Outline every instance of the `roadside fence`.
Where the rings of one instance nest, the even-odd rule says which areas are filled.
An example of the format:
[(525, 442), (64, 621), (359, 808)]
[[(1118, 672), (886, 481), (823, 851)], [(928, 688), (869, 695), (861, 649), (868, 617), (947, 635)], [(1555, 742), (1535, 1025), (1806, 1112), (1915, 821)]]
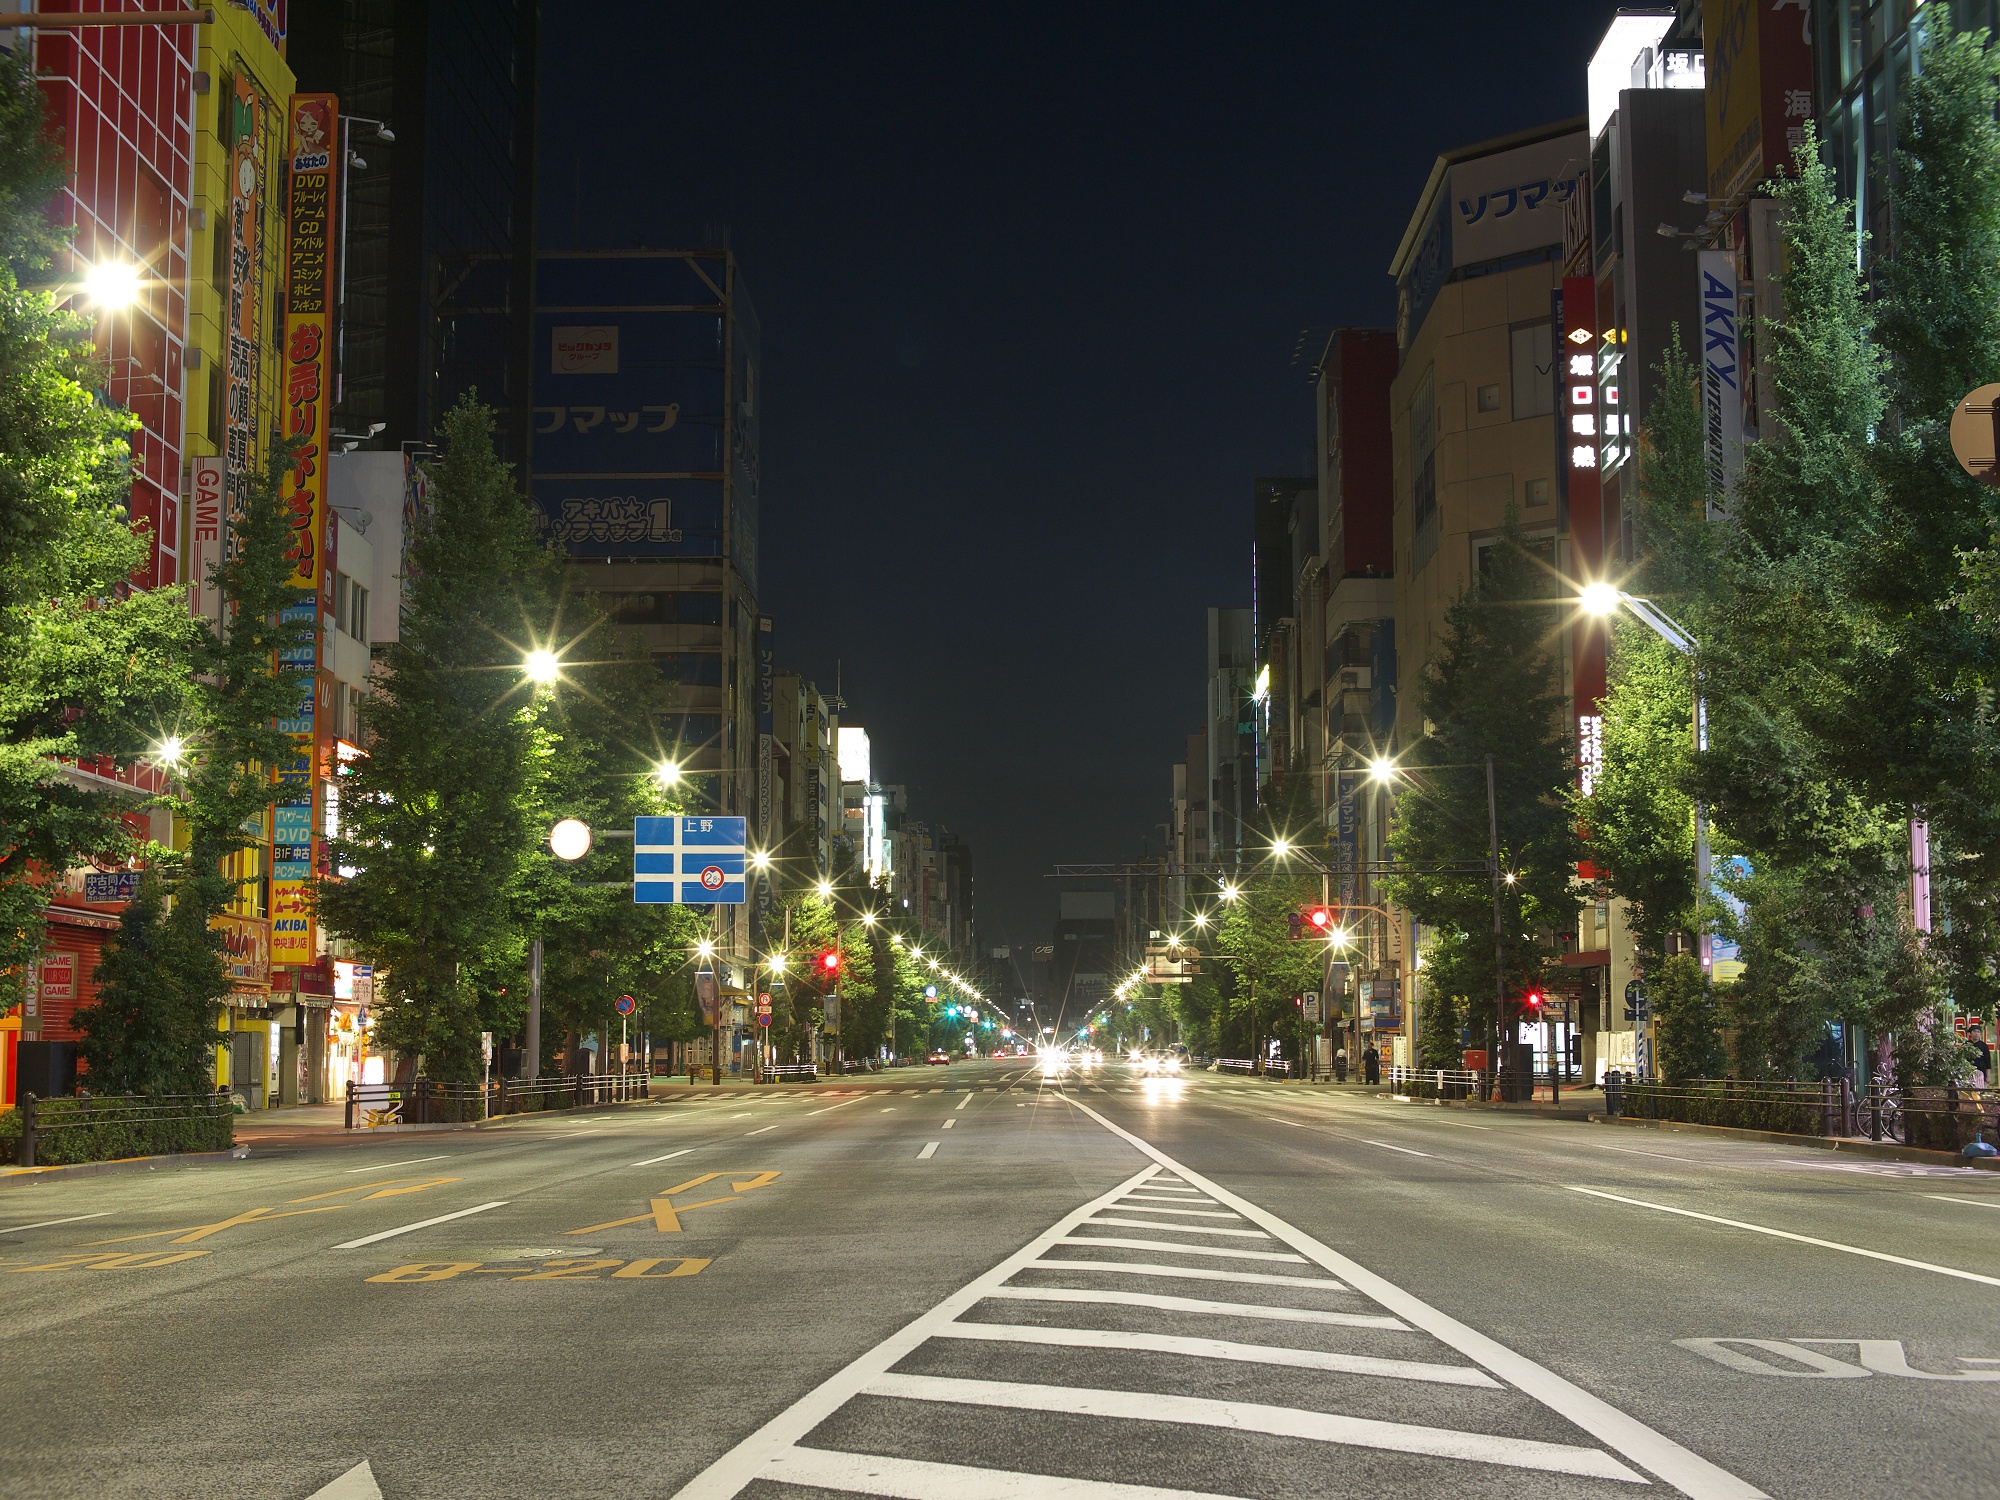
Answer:
[(25, 1092), (16, 1111), (20, 1133), (13, 1143), (13, 1159), (21, 1167), (50, 1166), (173, 1153), (227, 1151), (233, 1143), (234, 1109), (228, 1091), (209, 1094), (154, 1096), (87, 1096), (44, 1098)]
[(1884, 1078), (1862, 1091), (1846, 1078), (1811, 1081), (1701, 1079), (1666, 1082), (1633, 1079), (1614, 1072), (1606, 1077), (1606, 1112), (1619, 1117), (1653, 1119), (1823, 1137), (1864, 1138), (1956, 1153), (1979, 1134), (1991, 1141), (2000, 1133), (2000, 1091), (1956, 1086), (1903, 1088)]
[(421, 1077), (407, 1084), (347, 1084), (344, 1128), (374, 1129), (403, 1124), (469, 1123), (514, 1114), (573, 1109), (650, 1099), (650, 1079), (643, 1071), (612, 1074), (549, 1075), (530, 1080), (495, 1079), (491, 1084), (453, 1084)]
[(762, 1081), (766, 1083), (791, 1082), (812, 1082), (817, 1080), (818, 1075), (816, 1066), (812, 1064), (777, 1064), (764, 1066)]
[(1247, 1076), (1262, 1076), (1273, 1079), (1284, 1080), (1290, 1077), (1290, 1064), (1283, 1060), (1267, 1062), (1261, 1069), (1255, 1059), (1217, 1059), (1212, 1065), (1216, 1071)]

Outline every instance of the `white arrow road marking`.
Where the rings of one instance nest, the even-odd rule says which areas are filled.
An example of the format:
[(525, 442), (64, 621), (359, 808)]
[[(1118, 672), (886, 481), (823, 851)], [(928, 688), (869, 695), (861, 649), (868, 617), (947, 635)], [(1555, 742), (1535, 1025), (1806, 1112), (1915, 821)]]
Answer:
[(466, 1217), (505, 1205), (508, 1200), (499, 1200), (452, 1213), (437, 1216), (335, 1245), (334, 1249), (344, 1250), (361, 1248), (385, 1240), (439, 1224)]
[(373, 1475), (370, 1463), (366, 1459), (312, 1494), (307, 1500), (382, 1500), (382, 1495)]

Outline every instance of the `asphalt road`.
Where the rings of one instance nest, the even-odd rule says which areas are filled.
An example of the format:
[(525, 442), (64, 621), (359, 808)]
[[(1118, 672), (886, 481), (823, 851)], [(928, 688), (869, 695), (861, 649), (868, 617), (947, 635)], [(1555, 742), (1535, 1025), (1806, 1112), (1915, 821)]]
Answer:
[(766, 1497), (856, 1494), (970, 1500), (1140, 1500), (1219, 1495), (1271, 1500), (1338, 1495), (1953, 1497), (2000, 1494), (2000, 1176), (1671, 1133), (1509, 1117), (1201, 1075), (1155, 1085), (1112, 1067), (1055, 1084), (1022, 1067), (963, 1064), (866, 1080), (525, 1120), (490, 1129), (255, 1149), (243, 1163), (47, 1183), (0, 1192), (0, 1334), (10, 1399), (0, 1425), (0, 1496), (11, 1497)]

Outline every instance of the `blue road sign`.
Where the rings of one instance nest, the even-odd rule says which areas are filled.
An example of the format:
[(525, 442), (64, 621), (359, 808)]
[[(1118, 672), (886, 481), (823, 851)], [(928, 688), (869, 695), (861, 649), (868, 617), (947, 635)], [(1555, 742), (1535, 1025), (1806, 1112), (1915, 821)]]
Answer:
[(689, 816), (637, 817), (634, 836), (634, 901), (643, 904), (743, 904), (746, 900), (747, 829), (745, 817)]

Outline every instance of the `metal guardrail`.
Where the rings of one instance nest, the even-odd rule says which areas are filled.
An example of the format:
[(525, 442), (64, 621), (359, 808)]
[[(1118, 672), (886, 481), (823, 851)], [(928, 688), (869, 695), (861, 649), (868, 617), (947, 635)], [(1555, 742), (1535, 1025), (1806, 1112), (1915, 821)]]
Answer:
[(1387, 1078), (1393, 1095), (1407, 1098), (1458, 1100), (1484, 1100), (1491, 1089), (1492, 1074), (1485, 1070), (1412, 1068), (1405, 1066), (1391, 1066)]
[(1216, 1071), (1246, 1076), (1259, 1076), (1282, 1080), (1291, 1077), (1291, 1068), (1289, 1062), (1282, 1060), (1264, 1063), (1261, 1067), (1255, 1059), (1216, 1059), (1212, 1065)]
[[(176, 1127), (188, 1126), (191, 1133), (204, 1127), (220, 1135), (232, 1134), (215, 1129), (221, 1121), (233, 1120), (233, 1103), (227, 1090), (209, 1094), (149, 1096), (79, 1096), (44, 1099), (28, 1091), (20, 1097), (21, 1134), (14, 1153), (17, 1166), (35, 1167), (46, 1146), (73, 1161), (108, 1159), (119, 1147), (130, 1146), (129, 1155), (162, 1154), (154, 1148), (164, 1142), (148, 1138), (182, 1133)], [(102, 1154), (75, 1155), (73, 1148), (78, 1134), (116, 1136), (116, 1146)], [(196, 1143), (199, 1149), (223, 1149), (206, 1143)], [(189, 1142), (165, 1142), (185, 1147)]]
[(468, 1123), (515, 1114), (583, 1108), (650, 1098), (650, 1077), (642, 1072), (615, 1074), (552, 1075), (524, 1081), (501, 1078), (489, 1084), (451, 1084), (420, 1077), (407, 1084), (347, 1084), (344, 1124), (345, 1129), (376, 1129), (399, 1124)]
[(792, 1065), (778, 1064), (764, 1066), (762, 1081), (769, 1083), (780, 1082), (817, 1081), (818, 1074), (816, 1066), (812, 1064)]

